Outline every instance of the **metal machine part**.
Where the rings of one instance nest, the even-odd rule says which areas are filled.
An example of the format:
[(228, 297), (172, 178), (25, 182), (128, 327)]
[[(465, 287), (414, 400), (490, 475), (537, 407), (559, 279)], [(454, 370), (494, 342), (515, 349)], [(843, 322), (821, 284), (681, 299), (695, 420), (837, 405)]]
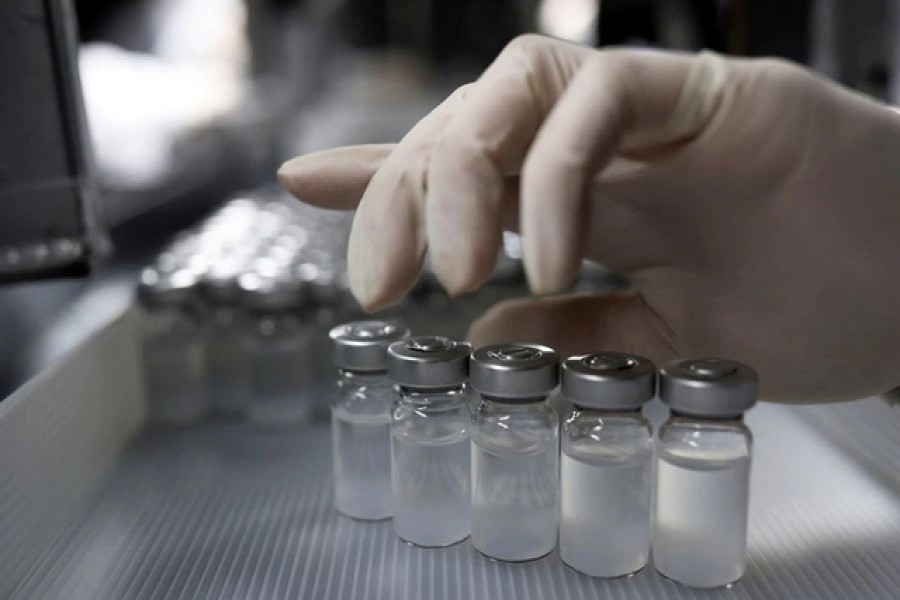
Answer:
[(23, 2), (3, 3), (0, 12), (3, 33), (0, 37), (0, 81), (5, 82), (0, 99), (0, 210), (0, 282), (87, 273), (92, 262), (108, 245), (98, 228), (97, 199), (77, 66), (77, 39), (71, 3), (64, 0), (27, 0)]

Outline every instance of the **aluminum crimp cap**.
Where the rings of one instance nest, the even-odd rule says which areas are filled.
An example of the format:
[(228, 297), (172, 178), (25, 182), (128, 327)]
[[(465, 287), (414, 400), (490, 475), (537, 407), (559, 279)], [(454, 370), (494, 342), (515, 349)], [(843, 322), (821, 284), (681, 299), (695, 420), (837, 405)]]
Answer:
[(577, 405), (600, 410), (623, 411), (637, 410), (654, 397), (656, 384), (656, 367), (650, 360), (636, 355), (616, 352), (600, 352), (589, 354), (573, 356), (565, 360), (562, 367), (561, 390), (564, 395)]
[(686, 415), (711, 418), (723, 418), (739, 416), (756, 403), (758, 387), (758, 375), (754, 369), (736, 361), (718, 358), (700, 358), (674, 361), (668, 363), (660, 370), (659, 391), (661, 400), (673, 411)]
[(453, 387), (465, 383), (468, 377), (469, 359), (473, 347), (469, 344), (457, 342), (450, 338), (439, 336), (416, 336), (404, 341), (394, 342), (388, 347), (388, 372), (394, 382), (404, 387), (429, 389)]
[(391, 343), (407, 338), (410, 333), (406, 326), (392, 321), (374, 320), (365, 320), (343, 324), (332, 328), (329, 334), (332, 342), (334, 364), (339, 368), (360, 371), (386, 371), (388, 365), (387, 348)]
[(238, 296), (245, 307), (261, 310), (282, 311), (299, 309), (303, 302), (302, 287), (298, 281), (287, 278), (261, 275), (257, 273), (249, 272), (241, 275), (238, 280)]
[(182, 269), (172, 272), (163, 272), (153, 268), (146, 268), (141, 272), (137, 295), (143, 304), (151, 306), (176, 306), (188, 304), (195, 300), (198, 281), (196, 275), (187, 269)]
[(558, 353), (546, 346), (534, 344), (501, 344), (481, 347), (470, 356), (470, 385), (482, 395), (505, 402), (531, 402), (542, 399), (555, 389), (559, 381)]

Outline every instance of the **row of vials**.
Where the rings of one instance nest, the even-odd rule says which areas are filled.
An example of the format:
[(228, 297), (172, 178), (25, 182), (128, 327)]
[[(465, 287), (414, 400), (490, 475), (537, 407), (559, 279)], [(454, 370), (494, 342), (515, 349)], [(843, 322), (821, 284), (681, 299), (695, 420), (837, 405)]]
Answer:
[[(734, 361), (710, 358), (670, 362), (659, 370), (646, 358), (617, 352), (603, 352), (569, 357), (560, 364), (555, 350), (534, 344), (504, 344), (477, 348), (441, 336), (411, 337), (402, 325), (381, 321), (361, 321), (336, 327), (330, 332), (339, 379), (331, 410), (336, 510), (357, 520), (374, 521), (392, 518), (396, 535), (412, 545), (433, 548), (449, 546), (471, 537), (472, 547), (489, 558), (517, 563), (545, 557), (558, 545), (561, 559), (574, 570), (596, 577), (622, 577), (638, 572), (651, 560), (662, 576), (695, 587), (730, 586), (744, 574), (746, 556), (751, 438), (742, 416), (756, 401), (757, 375), (751, 368)], [(658, 393), (671, 412), (655, 439), (641, 408)], [(559, 386), (573, 407), (561, 423), (548, 398)]]

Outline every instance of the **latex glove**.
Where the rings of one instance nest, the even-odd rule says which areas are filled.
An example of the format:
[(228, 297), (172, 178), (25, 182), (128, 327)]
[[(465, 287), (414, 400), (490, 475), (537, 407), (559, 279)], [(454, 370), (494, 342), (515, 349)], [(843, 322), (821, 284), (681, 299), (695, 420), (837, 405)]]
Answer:
[(400, 299), (415, 281), (427, 246), (438, 278), (452, 295), (476, 289), (491, 277), (504, 227), (522, 231), (526, 274), (535, 293), (560, 291), (574, 277), (584, 256), (629, 275), (635, 293), (611, 296), (567, 296), (518, 300), (498, 305), (474, 324), (469, 335), (476, 344), (497, 341), (539, 341), (568, 353), (603, 349), (637, 352), (660, 362), (679, 356), (718, 355), (747, 362), (760, 370), (763, 397), (780, 400), (829, 400), (854, 398), (881, 392), (900, 383), (900, 117), (883, 106), (785, 62), (630, 50), (595, 50), (528, 35), (513, 41), (476, 83), (461, 88), (395, 145), (335, 149), (290, 160), (278, 173), (284, 186), (306, 202), (331, 208), (357, 209), (348, 254), (352, 289), (363, 306), (373, 310)]

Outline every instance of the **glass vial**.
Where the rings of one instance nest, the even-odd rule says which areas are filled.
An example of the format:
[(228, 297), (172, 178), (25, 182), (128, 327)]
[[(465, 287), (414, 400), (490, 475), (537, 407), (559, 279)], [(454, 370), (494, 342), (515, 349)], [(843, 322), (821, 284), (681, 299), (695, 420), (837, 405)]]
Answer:
[(574, 405), (562, 427), (560, 481), (561, 499), (559, 544), (561, 559), (572, 568), (588, 575), (600, 577), (618, 577), (632, 574), (643, 568), (649, 560), (651, 531), (653, 442), (651, 426), (642, 413), (642, 406), (655, 395), (656, 368), (649, 360), (629, 354), (606, 352), (571, 357), (562, 364), (562, 393)]
[(743, 421), (743, 413), (756, 403), (758, 375), (749, 367), (730, 360), (707, 358), (677, 361), (665, 365), (660, 372), (660, 398), (671, 409), (671, 416), (659, 431), (656, 514), (653, 544), (653, 559), (655, 568), (667, 578), (689, 586), (708, 588), (731, 585), (742, 576), (745, 568), (752, 436)]
[(332, 405), (332, 436), (335, 491), (335, 505), (338, 511), (350, 517), (362, 520), (383, 520), (391, 517), (391, 407), (396, 394), (387, 373), (387, 347), (392, 343), (408, 337), (409, 331), (403, 326), (387, 321), (369, 320), (340, 325), (330, 331), (335, 366), (340, 370)]
[(251, 393), (248, 357), (242, 342), (241, 314), (238, 293), (237, 271), (212, 271), (203, 277), (202, 288), (206, 309), (206, 350), (209, 390), (213, 412), (222, 416), (239, 418), (246, 415), (251, 399)]
[(196, 277), (189, 271), (181, 269), (167, 274), (154, 269), (144, 269), (137, 293), (144, 312), (142, 324), (144, 374), (149, 416), (153, 421), (182, 425), (191, 423), (206, 415), (209, 408), (209, 396), (206, 389), (206, 375), (201, 318), (197, 302)]
[(464, 385), (468, 377), (468, 362), (472, 347), (445, 337), (420, 336), (391, 344), (388, 350), (390, 377), (399, 389), (391, 411), (391, 476), (394, 532), (404, 541), (423, 547), (441, 547), (454, 544), (469, 537), (471, 529), (470, 506), (470, 440), (471, 416), (468, 397)]
[(558, 384), (558, 358), (556, 352), (546, 346), (518, 344), (484, 346), (474, 352), (470, 361), (470, 385), (481, 396), (473, 417), (472, 438), (472, 546), (489, 558), (517, 562), (537, 559), (551, 553), (557, 542), (558, 448), (558, 417), (546, 399)]
[(309, 421), (312, 413), (312, 402), (308, 395), (312, 375), (308, 360), (311, 331), (300, 312), (301, 300), (299, 283), (293, 279), (275, 276), (267, 277), (254, 273), (246, 273), (240, 277), (239, 282), (245, 317), (244, 347), (248, 357), (252, 397), (248, 407), (249, 420), (258, 424), (268, 426), (296, 425)]

